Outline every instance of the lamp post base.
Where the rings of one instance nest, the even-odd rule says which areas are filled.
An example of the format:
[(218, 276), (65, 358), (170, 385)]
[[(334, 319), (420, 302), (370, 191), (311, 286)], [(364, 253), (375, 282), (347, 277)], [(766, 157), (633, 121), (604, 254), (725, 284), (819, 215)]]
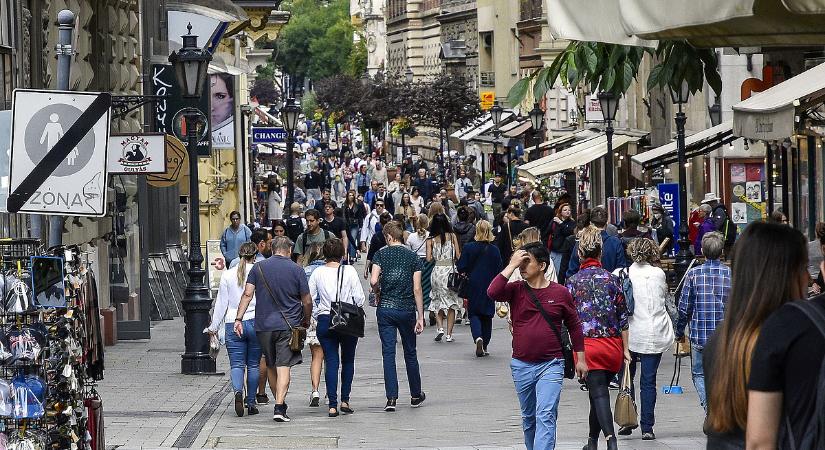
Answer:
[(212, 304), (207, 287), (203, 282), (205, 271), (199, 268), (193, 268), (188, 271), (189, 280), (182, 303), (185, 321), (185, 342), (186, 348), (185, 352), (181, 357), (181, 373), (195, 375), (216, 373), (216, 362), (209, 355), (209, 335), (202, 332), (209, 326), (211, 319), (209, 312)]

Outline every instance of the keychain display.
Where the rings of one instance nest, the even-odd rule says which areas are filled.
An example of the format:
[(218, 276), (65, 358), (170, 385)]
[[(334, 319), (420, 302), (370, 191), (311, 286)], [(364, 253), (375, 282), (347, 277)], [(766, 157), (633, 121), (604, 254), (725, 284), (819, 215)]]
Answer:
[(0, 363), (0, 450), (103, 450), (103, 403), (95, 388), (103, 376), (103, 350), (98, 302), (94, 275), (83, 261), (83, 255), (78, 247), (60, 247), (44, 252), (36, 239), (0, 239)]

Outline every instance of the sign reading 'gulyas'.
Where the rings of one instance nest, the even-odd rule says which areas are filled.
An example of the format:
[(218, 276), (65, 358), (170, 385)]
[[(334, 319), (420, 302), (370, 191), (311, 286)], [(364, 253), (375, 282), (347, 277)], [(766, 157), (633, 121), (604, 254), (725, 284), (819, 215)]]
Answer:
[(110, 174), (158, 174), (166, 172), (166, 150), (165, 135), (161, 133), (135, 134), (113, 135), (109, 138), (107, 167)]

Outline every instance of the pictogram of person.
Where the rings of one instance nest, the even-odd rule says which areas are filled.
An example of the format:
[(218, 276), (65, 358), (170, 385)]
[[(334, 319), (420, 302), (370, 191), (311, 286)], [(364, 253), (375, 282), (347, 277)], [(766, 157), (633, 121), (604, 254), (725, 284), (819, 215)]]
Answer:
[[(49, 152), (65, 134), (61, 124), (59, 122), (59, 115), (55, 113), (52, 113), (49, 118), (50, 122), (45, 125), (44, 130), (39, 141), (42, 144), (46, 143), (46, 152)], [(79, 155), (79, 151), (76, 146), (69, 154), (66, 159), (69, 166), (75, 165), (75, 160)]]

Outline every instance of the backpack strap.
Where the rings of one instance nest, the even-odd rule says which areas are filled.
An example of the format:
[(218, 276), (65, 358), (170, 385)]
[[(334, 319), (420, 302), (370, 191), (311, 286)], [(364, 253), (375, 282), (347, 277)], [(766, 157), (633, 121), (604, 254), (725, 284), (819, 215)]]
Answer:
[[(825, 314), (822, 309), (809, 300), (800, 300), (791, 302), (791, 306), (800, 310), (815, 326), (823, 338), (825, 338)], [(797, 446), (795, 437), (793, 433), (792, 426), (789, 417), (785, 414), (784, 423), (785, 433), (787, 433), (787, 442), (790, 446), (791, 450), (796, 450)], [(821, 421), (822, 419), (821, 405), (819, 405), (822, 400), (822, 392), (818, 392), (821, 395), (817, 395), (817, 403), (820, 409), (818, 413), (819, 417), (813, 419)], [(820, 372), (820, 384), (821, 386), (823, 373), (821, 367)]]

